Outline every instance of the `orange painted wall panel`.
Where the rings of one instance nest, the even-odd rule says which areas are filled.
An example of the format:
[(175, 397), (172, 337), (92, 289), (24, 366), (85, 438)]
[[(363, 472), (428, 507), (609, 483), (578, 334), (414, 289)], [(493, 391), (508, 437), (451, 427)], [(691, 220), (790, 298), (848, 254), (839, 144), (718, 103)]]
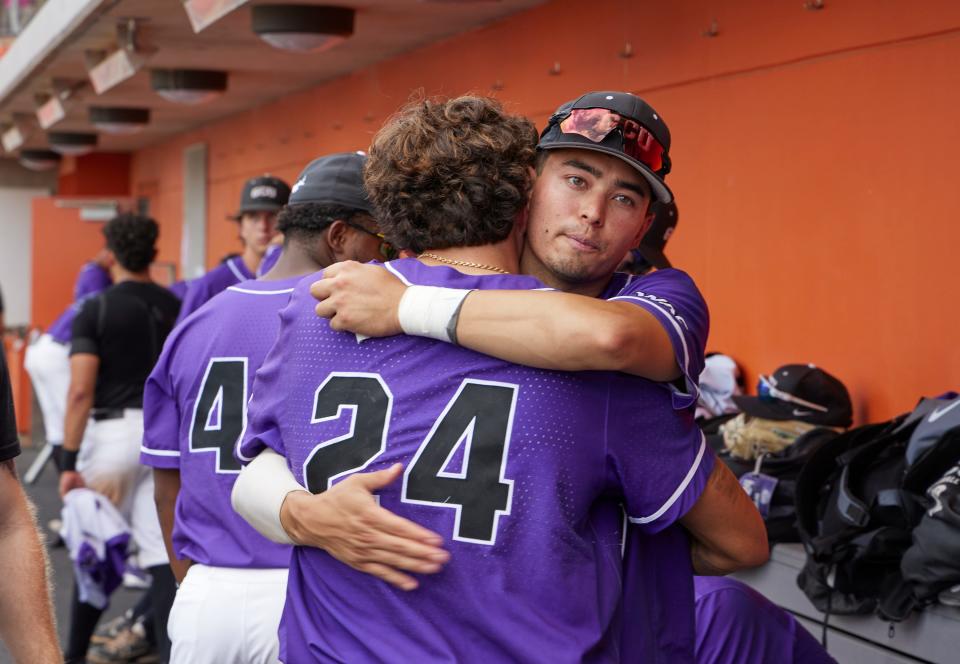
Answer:
[(55, 198), (35, 198), (32, 205), (33, 227), (33, 244), (32, 277), (33, 289), (31, 325), (45, 329), (59, 316), (72, 301), (74, 284), (80, 268), (103, 247), (102, 223), (80, 221), (78, 208), (57, 207)]
[[(828, 3), (823, 11), (805, 11), (800, 2), (678, 0), (664, 3), (636, 3), (629, 0), (561, 0), (413, 52), (136, 152), (131, 165), (131, 192), (150, 197), (152, 212), (164, 226), (163, 256), (170, 261), (179, 247), (183, 148), (198, 141), (208, 144), (209, 164), (207, 264), (238, 248), (235, 228), (223, 218), (235, 211), (244, 179), (269, 171), (291, 181), (306, 162), (322, 153), (363, 148), (377, 127), (415, 90), (450, 95), (471, 91), (494, 94), (541, 125), (559, 103), (589, 89), (627, 89), (646, 96), (667, 118), (674, 136), (672, 185), (678, 198), (682, 221), (669, 250), (675, 262), (692, 273), (708, 298), (714, 316), (710, 347), (730, 353), (744, 363), (750, 378), (791, 361), (816, 361), (842, 378), (854, 393), (858, 421), (881, 419), (910, 408), (917, 397), (960, 386), (960, 348), (949, 339), (960, 326), (960, 312), (949, 295), (960, 274), (952, 254), (960, 236), (952, 218), (960, 202), (954, 179), (960, 132), (955, 116), (960, 94), (955, 65), (960, 59), (960, 2), (931, 0), (918, 7), (898, 0), (850, 0)], [(720, 35), (709, 39), (702, 34), (716, 17)], [(634, 56), (618, 56), (628, 42)], [(558, 62), (559, 76), (547, 73)]]

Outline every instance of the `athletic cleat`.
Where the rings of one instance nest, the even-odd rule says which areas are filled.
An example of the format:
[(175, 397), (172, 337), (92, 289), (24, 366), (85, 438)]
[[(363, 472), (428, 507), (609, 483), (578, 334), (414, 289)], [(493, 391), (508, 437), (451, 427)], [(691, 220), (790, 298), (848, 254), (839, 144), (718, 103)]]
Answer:
[(129, 609), (121, 615), (101, 625), (96, 631), (91, 638), (91, 644), (95, 644), (104, 643), (112, 640), (122, 631), (131, 627), (133, 616), (132, 609)]
[(141, 662), (141, 659), (154, 654), (155, 647), (147, 640), (145, 628), (141, 622), (137, 622), (121, 630), (111, 641), (99, 643), (91, 647), (87, 654), (87, 663), (92, 664), (114, 664), (122, 662)]

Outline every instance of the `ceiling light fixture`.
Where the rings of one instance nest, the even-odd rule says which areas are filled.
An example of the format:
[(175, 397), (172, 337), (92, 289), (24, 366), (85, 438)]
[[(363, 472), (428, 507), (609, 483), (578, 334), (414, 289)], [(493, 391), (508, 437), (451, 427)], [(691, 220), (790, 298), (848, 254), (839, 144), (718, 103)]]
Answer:
[(4, 149), (8, 152), (12, 152), (19, 148), (25, 141), (25, 137), (23, 132), (20, 127), (13, 125), (2, 132), (2, 142)]
[(95, 148), (97, 144), (97, 135), (93, 133), (67, 132), (48, 132), (48, 139), (52, 150), (64, 156), (77, 156), (86, 154), (92, 152)]
[(311, 5), (282, 4), (253, 6), (251, 11), (253, 32), (273, 47), (284, 50), (298, 52), (320, 52), (328, 50), (341, 43), (353, 34), (354, 28), (355, 10), (351, 8)]
[(192, 105), (206, 103), (223, 94), (227, 88), (228, 72), (211, 70), (169, 69), (156, 69), (151, 71), (151, 78), (153, 90), (166, 100), (176, 103)]
[(184, 7), (195, 33), (199, 33), (204, 29), (247, 2), (249, 0), (183, 0)]
[(58, 78), (54, 78), (51, 86), (53, 90), (49, 93), (41, 93), (34, 95), (37, 106), (35, 114), (38, 123), (42, 129), (49, 129), (65, 118), (67, 114), (68, 104), (86, 85), (86, 81)]
[(86, 56), (88, 76), (96, 93), (100, 95), (132, 77), (142, 68), (151, 53), (140, 48), (137, 43), (137, 37), (138, 25), (136, 19), (129, 19), (117, 25), (117, 38), (120, 45), (116, 50), (108, 54), (103, 51), (86, 51)]
[(62, 159), (61, 155), (50, 150), (36, 149), (25, 149), (20, 152), (19, 159), (19, 163), (24, 167), (33, 171), (45, 171), (50, 170), (58, 166)]
[(135, 134), (143, 130), (150, 120), (150, 110), (146, 108), (89, 107), (89, 120), (98, 130), (108, 134), (121, 135)]
[(53, 94), (40, 104), (36, 111), (36, 115), (38, 123), (42, 129), (48, 129), (66, 117), (66, 111), (63, 103), (58, 94)]
[(11, 153), (22, 147), (29, 135), (35, 126), (35, 116), (22, 113), (13, 113), (11, 120), (2, 131), (0, 137), (4, 150)]

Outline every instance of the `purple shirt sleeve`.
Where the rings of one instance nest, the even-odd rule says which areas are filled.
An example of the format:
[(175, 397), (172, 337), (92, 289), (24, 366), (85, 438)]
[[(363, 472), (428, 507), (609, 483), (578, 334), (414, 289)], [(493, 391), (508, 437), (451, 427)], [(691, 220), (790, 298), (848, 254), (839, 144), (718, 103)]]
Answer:
[(168, 288), (176, 297), (182, 301), (185, 297), (188, 285), (185, 280), (181, 280), (173, 283)]
[(82, 268), (75, 283), (74, 300), (79, 301), (88, 296), (98, 293), (112, 285), (112, 281), (108, 272), (98, 265), (94, 263), (87, 263)]
[(73, 320), (87, 299), (101, 292), (111, 285), (112, 281), (108, 272), (95, 263), (87, 263), (81, 269), (74, 286), (74, 300), (60, 316), (52, 323), (47, 332), (56, 340), (65, 344), (71, 342)]
[(158, 361), (146, 382), (144, 392), (144, 430), (140, 460), (142, 464), (156, 468), (169, 469), (179, 469), (181, 455), (179, 441), (180, 415), (171, 379), (170, 369), (171, 363), (175, 361), (175, 350), (180, 331), (179, 327), (168, 339)]
[(672, 385), (674, 408), (683, 409), (695, 405), (698, 395), (698, 380), (704, 366), (706, 341), (709, 333), (709, 312), (704, 298), (690, 276), (677, 269), (665, 269), (631, 279), (611, 300), (630, 302), (644, 308), (659, 320), (670, 337), (678, 365), (683, 373), (684, 388)]
[[(692, 410), (672, 410), (647, 399), (640, 402), (635, 391), (631, 390), (631, 383), (638, 379), (617, 374), (611, 381), (610, 414), (606, 436), (607, 463), (612, 480), (624, 493), (628, 521), (645, 533), (656, 533), (676, 522), (696, 503), (706, 486), (715, 458), (702, 433), (695, 423)], [(638, 441), (637, 432), (643, 432), (643, 440)]]

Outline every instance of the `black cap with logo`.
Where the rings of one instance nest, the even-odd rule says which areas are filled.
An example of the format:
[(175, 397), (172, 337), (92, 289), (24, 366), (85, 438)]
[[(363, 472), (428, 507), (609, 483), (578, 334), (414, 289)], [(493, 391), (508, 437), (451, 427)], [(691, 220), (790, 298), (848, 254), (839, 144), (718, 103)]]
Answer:
[(563, 148), (592, 150), (618, 157), (638, 170), (651, 187), (654, 199), (669, 204), (674, 198), (664, 181), (672, 166), (669, 158), (670, 132), (662, 117), (642, 99), (630, 93), (613, 91), (600, 91), (588, 93), (559, 107), (551, 117), (540, 138), (538, 148), (543, 150)]
[(374, 214), (373, 208), (366, 194), (363, 182), (363, 169), (367, 159), (366, 154), (361, 151), (355, 152), (339, 153), (318, 158), (306, 166), (293, 186), (288, 205), (295, 205), (305, 203), (320, 203), (328, 205), (337, 205)]
[(793, 364), (782, 366), (769, 376), (761, 376), (757, 388), (758, 396), (734, 396), (733, 401), (748, 415), (771, 420), (796, 420), (821, 425), (846, 428), (852, 424), (852, 406), (849, 394), (842, 382), (827, 372), (811, 364)]
[(270, 175), (264, 175), (247, 180), (242, 191), (239, 212), (230, 219), (238, 220), (244, 213), (263, 211), (276, 212), (286, 204), (290, 194), (290, 187), (282, 180)]

